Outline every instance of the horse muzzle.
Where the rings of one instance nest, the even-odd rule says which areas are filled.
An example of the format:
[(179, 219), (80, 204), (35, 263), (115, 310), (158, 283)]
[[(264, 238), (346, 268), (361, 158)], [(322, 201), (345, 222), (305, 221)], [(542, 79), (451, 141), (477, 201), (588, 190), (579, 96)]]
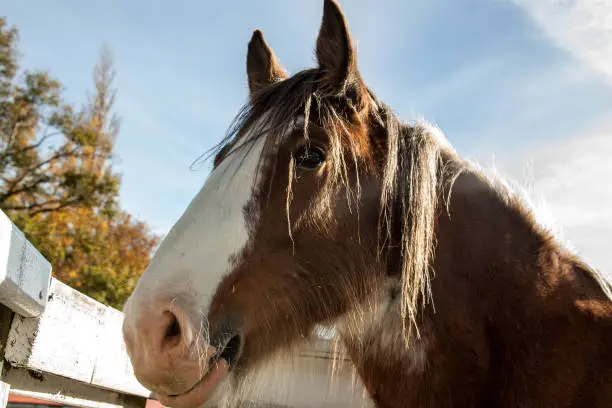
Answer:
[(137, 316), (130, 315), (130, 319), (124, 320), (123, 331), (126, 346), (136, 377), (141, 384), (156, 394), (161, 403), (167, 406), (178, 408), (198, 407), (210, 399), (227, 377), (240, 358), (243, 348), (244, 337), (236, 319), (217, 319), (218, 323), (211, 327), (201, 321), (196, 324), (175, 302), (159, 308), (141, 308)]

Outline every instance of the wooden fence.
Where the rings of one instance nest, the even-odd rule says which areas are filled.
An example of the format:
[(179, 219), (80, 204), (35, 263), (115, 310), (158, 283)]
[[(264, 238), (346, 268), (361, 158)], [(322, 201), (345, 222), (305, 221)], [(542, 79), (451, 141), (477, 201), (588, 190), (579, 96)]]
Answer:
[(12, 223), (4, 213), (0, 211), (0, 358), (0, 408), (4, 408), (9, 394), (32, 397), (81, 407), (144, 407), (150, 394), (134, 377), (121, 335), (122, 313), (99, 303), (51, 277), (52, 266)]

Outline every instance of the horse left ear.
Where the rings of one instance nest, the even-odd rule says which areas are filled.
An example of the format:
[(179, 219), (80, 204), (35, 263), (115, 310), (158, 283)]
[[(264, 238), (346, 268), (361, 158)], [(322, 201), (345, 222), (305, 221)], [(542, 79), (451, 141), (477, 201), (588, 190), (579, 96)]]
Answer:
[(351, 99), (357, 96), (355, 92), (359, 89), (360, 80), (356, 62), (355, 52), (349, 32), (347, 23), (338, 3), (334, 0), (324, 0), (324, 6), (323, 17), (317, 41), (316, 54), (319, 65), (324, 74), (324, 83), (333, 94), (343, 93)]
[(259, 91), (273, 83), (287, 78), (288, 74), (280, 64), (274, 53), (264, 39), (263, 34), (260, 30), (255, 30), (248, 45), (247, 60), (247, 70), (248, 82), (251, 98), (253, 98)]

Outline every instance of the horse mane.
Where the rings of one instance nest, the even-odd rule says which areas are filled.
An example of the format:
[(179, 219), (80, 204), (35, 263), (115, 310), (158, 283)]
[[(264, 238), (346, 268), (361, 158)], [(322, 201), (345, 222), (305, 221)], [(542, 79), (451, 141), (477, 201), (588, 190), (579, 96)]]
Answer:
[[(435, 254), (435, 223), (440, 210), (448, 209), (453, 183), (464, 172), (473, 173), (489, 186), (506, 204), (523, 213), (536, 226), (535, 219), (525, 203), (501, 178), (495, 178), (459, 156), (436, 127), (425, 123), (410, 124), (400, 121), (388, 106), (378, 101), (368, 89), (372, 99), (373, 116), (384, 130), (386, 150), (383, 166), (379, 224), (379, 255), (387, 253), (393, 245), (393, 224), (399, 221), (401, 246), (401, 311), (405, 340), (419, 333), (418, 325), (419, 313), (431, 300), (432, 261)], [(361, 191), (358, 177), (354, 190), (348, 183), (349, 164), (358, 169), (361, 149), (367, 138), (352, 137), (343, 107), (346, 103), (341, 96), (326, 94), (321, 82), (323, 73), (317, 69), (308, 69), (273, 84), (249, 98), (235, 117), (222, 141), (206, 153), (206, 158), (216, 155), (215, 163), (227, 155), (228, 147), (241, 137), (249, 137), (239, 148), (250, 148), (260, 137), (266, 137), (262, 158), (275, 157), (283, 137), (296, 126), (296, 118), (301, 117), (305, 141), (309, 139), (308, 130), (312, 115), (316, 113), (319, 123), (330, 137), (330, 147), (328, 158), (329, 172), (314, 210), (309, 218), (323, 229), (329, 228), (333, 194), (339, 186), (345, 187), (348, 202), (357, 204)], [(292, 200), (293, 164), (291, 160), (287, 190), (286, 211), (290, 237), (294, 225), (305, 220), (291, 220), (288, 215)], [(612, 297), (612, 287), (599, 272), (581, 262), (582, 268), (586, 270), (599, 282), (607, 296)], [(269, 186), (275, 177), (273, 173)]]
[(444, 143), (442, 135), (433, 127), (424, 123), (419, 123), (413, 126), (401, 123), (390, 111), (388, 107), (383, 105), (382, 112), (387, 116), (382, 122), (387, 124), (387, 152), (382, 182), (381, 213), (379, 228), (379, 239), (382, 243), (391, 239), (394, 209), (394, 205), (399, 204), (401, 251), (401, 313), (403, 320), (404, 337), (409, 338), (414, 334), (419, 335), (417, 319), (420, 311), (431, 299), (430, 279), (434, 272), (431, 268), (431, 262), (434, 257), (435, 239), (435, 221), (442, 200), (450, 198), (450, 188), (461, 168), (458, 161), (445, 161), (442, 156), (454, 153), (449, 144)]
[(450, 145), (441, 131), (431, 124), (422, 121), (414, 125), (400, 123), (390, 112), (388, 106), (382, 105), (382, 112), (386, 112), (388, 146), (383, 181), (381, 226), (388, 240), (391, 236), (393, 205), (399, 203), (401, 210), (401, 240), (402, 268), (401, 272), (402, 296), (401, 306), (405, 338), (410, 338), (414, 330), (419, 335), (417, 320), (420, 311), (428, 302), (432, 302), (430, 280), (434, 273), (431, 265), (435, 254), (435, 221), (441, 210), (451, 216), (449, 206), (454, 183), (461, 174), (469, 174), (476, 178), (494, 194), (510, 210), (521, 215), (534, 233), (550, 243), (562, 253), (565, 259), (594, 280), (606, 298), (612, 301), (612, 281), (606, 274), (590, 265), (562, 242), (549, 225), (543, 224), (538, 217), (538, 210), (526, 188), (495, 171), (488, 171), (472, 161), (460, 156)]

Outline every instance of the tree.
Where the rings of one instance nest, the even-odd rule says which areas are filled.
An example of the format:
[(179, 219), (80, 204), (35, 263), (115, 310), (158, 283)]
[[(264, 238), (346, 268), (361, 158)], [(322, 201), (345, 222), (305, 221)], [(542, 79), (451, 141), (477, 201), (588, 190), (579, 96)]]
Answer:
[(104, 60), (110, 56), (105, 52), (96, 72), (96, 96), (99, 100), (90, 101), (88, 108), (77, 112), (70, 106), (61, 102), (61, 84), (44, 71), (25, 71), (21, 83), (17, 82), (16, 42), (18, 34), (16, 28), (7, 28), (5, 19), (0, 19), (0, 170), (2, 185), (0, 189), (0, 206), (8, 212), (24, 211), (33, 216), (40, 213), (54, 211), (67, 207), (79, 205), (112, 207), (119, 188), (118, 175), (100, 165), (107, 163), (111, 156), (114, 138), (113, 128), (103, 129), (103, 121), (115, 95), (100, 93), (112, 78), (111, 66)]
[(24, 232), (32, 242), (52, 263), (55, 277), (65, 283), (103, 303), (120, 309), (134, 287), (141, 273), (149, 262), (151, 253), (159, 239), (151, 234), (147, 225), (134, 219), (126, 212), (120, 211), (113, 215), (95, 214), (94, 210), (82, 206), (33, 217), (24, 217), (20, 223)]
[(120, 307), (133, 288), (141, 271), (146, 267), (159, 238), (151, 233), (146, 224), (134, 219), (119, 207), (120, 175), (113, 170), (112, 164), (114, 144), (119, 132), (120, 119), (113, 111), (116, 93), (113, 84), (115, 73), (111, 54), (108, 48), (102, 48), (99, 61), (93, 71), (94, 90), (79, 110), (63, 102), (61, 96), (61, 83), (43, 71), (19, 71), (17, 52), (18, 30), (7, 26), (5, 19), (0, 18), (0, 207), (52, 263), (55, 276), (66, 283), (111, 306)]

